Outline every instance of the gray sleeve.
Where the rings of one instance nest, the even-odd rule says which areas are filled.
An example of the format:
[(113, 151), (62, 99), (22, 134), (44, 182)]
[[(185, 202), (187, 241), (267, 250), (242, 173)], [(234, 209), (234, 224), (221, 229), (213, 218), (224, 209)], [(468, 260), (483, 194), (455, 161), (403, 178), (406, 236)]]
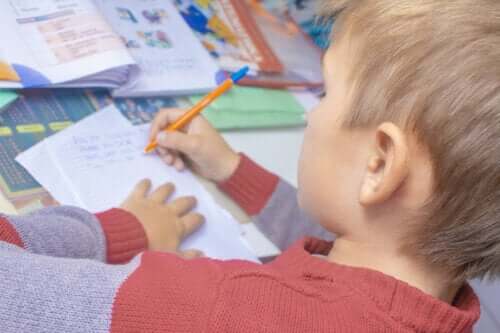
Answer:
[(282, 180), (280, 180), (274, 192), (266, 205), (259, 214), (253, 217), (253, 221), (260, 231), (264, 233), (276, 246), (282, 250), (287, 248), (296, 241), (306, 236), (312, 236), (326, 240), (333, 240), (334, 236), (306, 215), (299, 207), (297, 199), (297, 192), (294, 187)]
[(51, 207), (35, 211), (34, 213), (22, 216), (3, 216), (15, 229), (19, 235), (26, 250), (33, 253), (57, 257), (78, 258), (84, 258), (102, 261), (106, 261), (106, 239), (99, 220), (92, 214), (82, 209), (71, 207)]
[(91, 332), (109, 332), (111, 326), (114, 300), (120, 287), (126, 280), (139, 266), (141, 258), (137, 257), (125, 265), (109, 265), (93, 260), (83, 259), (59, 258), (33, 254), (13, 245), (0, 241), (0, 333), (11, 333), (28, 332), (33, 333), (66, 332), (78, 333)]

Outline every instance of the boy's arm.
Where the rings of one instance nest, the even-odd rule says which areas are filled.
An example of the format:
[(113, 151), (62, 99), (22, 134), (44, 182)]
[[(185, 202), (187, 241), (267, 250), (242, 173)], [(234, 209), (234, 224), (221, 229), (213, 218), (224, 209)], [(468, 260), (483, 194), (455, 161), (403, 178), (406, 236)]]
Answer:
[(223, 280), (219, 263), (206, 259), (197, 259), (197, 263), (183, 259), (173, 254), (145, 251), (124, 265), (108, 265), (95, 260), (60, 258), (34, 254), (6, 242), (0, 241), (0, 333), (27, 332), (202, 332), (215, 303), (219, 283)]
[(297, 192), (295, 188), (286, 182), (255, 163), (245, 155), (241, 154), (240, 162), (236, 170), (230, 178), (217, 185), (253, 218), (255, 224), (270, 240), (282, 250), (287, 248), (297, 240), (305, 236), (312, 236), (327, 240), (332, 240), (334, 236), (310, 219), (300, 208), (297, 199)]
[(139, 253), (147, 248), (147, 239), (144, 229), (139, 221), (131, 214), (121, 209), (113, 209), (94, 215), (82, 209), (71, 207), (52, 207), (39, 210), (31, 214), (23, 216), (0, 216), (0, 240), (16, 245), (32, 253), (58, 257), (92, 259), (110, 263), (121, 263), (126, 262)]

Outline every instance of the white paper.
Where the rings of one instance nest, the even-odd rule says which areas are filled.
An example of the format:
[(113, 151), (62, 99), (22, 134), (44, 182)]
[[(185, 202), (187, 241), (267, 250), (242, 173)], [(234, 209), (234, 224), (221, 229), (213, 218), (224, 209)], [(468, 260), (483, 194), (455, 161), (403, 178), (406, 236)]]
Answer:
[[(115, 87), (131, 80), (137, 66), (122, 42), (99, 12), (91, 0), (1, 0), (0, 5), (0, 33), (2, 60), (11, 65), (24, 66), (23, 84), (7, 81), (0, 81), (0, 87), (13, 87), (17, 88), (37, 86), (57, 85), (76, 80), (82, 80), (86, 86), (102, 86)], [(91, 76), (108, 70), (107, 80), (101, 84), (92, 81)], [(110, 72), (111, 68), (117, 70), (116, 77)]]
[(50, 138), (16, 158), (34, 177), (45, 188), (61, 203), (76, 205), (95, 212), (119, 206), (126, 198), (135, 184), (142, 179), (149, 178), (155, 187), (167, 182), (175, 183), (176, 189), (173, 198), (188, 195), (196, 196), (198, 203), (196, 210), (205, 216), (206, 221), (202, 228), (184, 242), (182, 248), (196, 248), (204, 251), (206, 255), (220, 259), (229, 259), (236, 258), (256, 260), (255, 256), (249, 248), (242, 243), (240, 226), (230, 215), (217, 205), (211, 196), (189, 171), (179, 172), (167, 166), (155, 155), (145, 155), (142, 151), (147, 142), (147, 127), (132, 127), (113, 106), (95, 114)]
[(160, 95), (177, 94), (175, 95), (206, 92), (216, 87), (215, 77), (218, 70), (217, 66), (170, 0), (94, 0), (94, 2), (109, 23), (126, 44), (130, 53), (140, 68), (141, 74), (137, 83), (132, 87), (128, 85), (118, 89), (113, 93), (117, 96)]
[[(17, 156), (16, 160), (23, 166), (28, 169), (31, 174), (40, 184), (44, 185), (54, 198), (64, 205), (81, 206), (74, 193), (70, 191), (65, 174), (61, 171), (59, 166), (53, 162), (50, 151), (47, 147), (52, 140), (58, 140), (60, 136), (65, 137), (66, 133), (63, 131), (54, 135), (50, 138), (42, 141), (28, 150)], [(104, 123), (117, 130), (124, 130), (130, 127), (129, 123), (113, 105), (82, 120), (71, 126), (72, 132), (76, 135), (86, 132), (88, 128), (101, 127)], [(30, 166), (29, 170), (27, 166)]]

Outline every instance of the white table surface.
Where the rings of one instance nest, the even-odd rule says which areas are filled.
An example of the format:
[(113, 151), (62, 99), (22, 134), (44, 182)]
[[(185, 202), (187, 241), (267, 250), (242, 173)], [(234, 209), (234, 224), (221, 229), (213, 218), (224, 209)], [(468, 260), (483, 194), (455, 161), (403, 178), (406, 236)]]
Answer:
[[(223, 135), (227, 142), (237, 151), (244, 153), (262, 166), (276, 174), (291, 184), (296, 186), (297, 182), (297, 168), (303, 136), (304, 128), (271, 129), (224, 132)], [(243, 223), (244, 237), (249, 244), (255, 251), (259, 257), (264, 257), (279, 254), (278, 249), (270, 242), (266, 238), (254, 225), (250, 223), (250, 218), (235, 204), (212, 185), (205, 182), (204, 183), (220, 205), (226, 209), (239, 221)], [(319, 100), (311, 94), (299, 93), (295, 95), (300, 102), (308, 109), (314, 107)]]
[[(304, 130), (303, 128), (290, 128), (288, 129), (255, 130), (232, 132), (225, 132), (223, 135), (227, 142), (237, 151), (244, 153), (262, 166), (281, 177), (293, 185), (296, 185), (297, 164)], [(201, 179), (200, 180), (214, 197), (219, 204), (233, 215), (239, 222), (243, 223), (244, 237), (251, 247), (259, 257), (265, 257), (275, 255), (279, 253), (278, 249), (251, 223), (250, 217), (212, 184)]]

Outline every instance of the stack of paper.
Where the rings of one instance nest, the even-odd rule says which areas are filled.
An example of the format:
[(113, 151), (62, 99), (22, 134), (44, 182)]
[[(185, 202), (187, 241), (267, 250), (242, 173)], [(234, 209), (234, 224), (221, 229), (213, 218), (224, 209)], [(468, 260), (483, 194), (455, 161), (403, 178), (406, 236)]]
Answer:
[[(133, 127), (114, 106), (91, 115), (73, 126), (45, 140), (17, 157), (17, 161), (23, 165), (43, 187), (47, 189), (60, 204), (75, 205), (95, 212), (119, 206), (126, 198), (135, 184), (143, 178), (150, 178), (155, 187), (167, 182), (173, 182), (176, 186), (174, 197), (192, 195), (198, 199), (197, 211), (204, 215), (206, 219), (204, 226), (184, 242), (183, 248), (196, 248), (204, 251), (207, 256), (222, 259), (231, 259), (236, 258), (256, 260), (255, 254), (242, 242), (240, 226), (229, 214), (218, 206), (210, 195), (190, 172), (178, 172), (167, 166), (155, 155), (144, 155), (142, 151), (147, 141), (147, 127)], [(113, 124), (111, 131), (109, 124)]]

